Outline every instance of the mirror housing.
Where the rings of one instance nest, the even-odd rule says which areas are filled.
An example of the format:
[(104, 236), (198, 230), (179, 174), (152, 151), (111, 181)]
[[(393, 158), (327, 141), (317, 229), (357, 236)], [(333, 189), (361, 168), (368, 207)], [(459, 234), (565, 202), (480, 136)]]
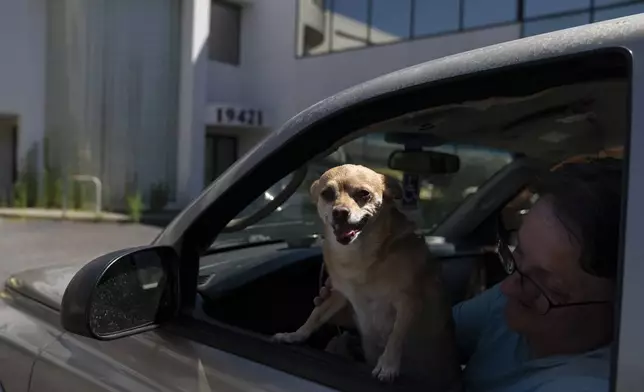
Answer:
[(460, 158), (456, 155), (434, 151), (414, 150), (396, 150), (389, 155), (388, 162), (388, 167), (391, 169), (401, 171), (408, 173), (424, 175), (441, 174), (451, 174), (460, 171)]
[(139, 333), (155, 328), (164, 321), (177, 314), (179, 299), (177, 272), (180, 258), (172, 247), (164, 246), (145, 246), (116, 251), (98, 257), (81, 268), (71, 280), (64, 293), (61, 306), (61, 322), (64, 329), (76, 334), (100, 340), (110, 340)]

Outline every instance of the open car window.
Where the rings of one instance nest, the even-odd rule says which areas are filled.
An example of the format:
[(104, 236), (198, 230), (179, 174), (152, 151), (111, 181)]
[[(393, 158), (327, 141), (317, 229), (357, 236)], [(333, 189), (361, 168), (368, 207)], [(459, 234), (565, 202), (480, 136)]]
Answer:
[[(280, 241), (296, 241), (303, 237), (321, 235), (323, 230), (314, 204), (310, 197), (309, 190), (311, 184), (330, 168), (344, 164), (355, 164), (367, 166), (375, 171), (396, 179), (403, 186), (406, 175), (417, 175), (418, 181), (417, 200), (410, 204), (400, 200), (399, 205), (404, 212), (415, 221), (422, 232), (427, 236), (457, 207), (466, 199), (477, 191), (479, 187), (513, 160), (513, 154), (507, 151), (454, 143), (433, 147), (422, 147), (426, 151), (433, 151), (445, 153), (458, 157), (461, 165), (456, 172), (444, 174), (421, 174), (392, 169), (388, 164), (391, 154), (405, 149), (404, 140), (387, 141), (388, 132), (378, 132), (359, 137), (343, 145), (328, 155), (308, 162), (306, 177), (295, 192), (283, 203), (278, 206), (266, 217), (246, 228), (235, 232), (222, 233), (213, 244), (213, 248), (218, 249), (245, 244), (253, 244)], [(238, 214), (238, 218), (249, 216), (256, 212), (274, 199), (286, 186), (293, 174), (289, 174), (266, 191), (251, 204)]]

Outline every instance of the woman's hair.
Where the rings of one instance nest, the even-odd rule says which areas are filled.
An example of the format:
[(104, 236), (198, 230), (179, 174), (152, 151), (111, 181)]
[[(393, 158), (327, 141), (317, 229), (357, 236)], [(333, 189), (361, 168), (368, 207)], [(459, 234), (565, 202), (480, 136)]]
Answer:
[(613, 158), (597, 158), (585, 162), (567, 163), (539, 178), (533, 189), (540, 199), (547, 198), (552, 204), (555, 214), (573, 238), (581, 247), (580, 265), (586, 273), (605, 278), (615, 278), (617, 270), (622, 212), (621, 208), (623, 181), (622, 173), (623, 161)]

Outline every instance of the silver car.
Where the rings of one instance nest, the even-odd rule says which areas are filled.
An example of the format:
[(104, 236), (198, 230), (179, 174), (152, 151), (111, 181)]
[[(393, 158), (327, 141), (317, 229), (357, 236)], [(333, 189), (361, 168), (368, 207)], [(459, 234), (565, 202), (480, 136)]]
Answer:
[[(504, 274), (492, 247), (494, 223), (502, 215), (518, 221), (532, 201), (513, 203), (536, 172), (582, 154), (597, 154), (615, 145), (627, 149), (628, 178), (621, 261), (621, 294), (617, 311), (618, 333), (612, 377), (613, 391), (641, 391), (644, 385), (644, 318), (641, 303), (644, 293), (644, 207), (644, 65), (644, 15), (637, 15), (487, 47), (403, 69), (339, 93), (299, 114), (221, 175), (149, 245), (106, 254), (80, 267), (63, 265), (17, 273), (7, 280), (0, 301), (0, 380), (4, 389), (11, 392), (100, 391), (312, 391), (403, 390), (405, 382), (382, 385), (371, 378), (369, 367), (323, 351), (338, 326), (321, 329), (305, 345), (279, 345), (268, 340), (271, 333), (295, 330), (308, 316), (324, 275), (319, 244), (320, 232), (315, 212), (306, 195), (312, 179), (334, 162), (358, 162), (400, 178), (407, 192), (400, 206), (419, 223), (434, 254), (442, 261), (444, 277), (455, 304), (504, 279)], [(597, 138), (589, 124), (603, 126), (607, 131)]]

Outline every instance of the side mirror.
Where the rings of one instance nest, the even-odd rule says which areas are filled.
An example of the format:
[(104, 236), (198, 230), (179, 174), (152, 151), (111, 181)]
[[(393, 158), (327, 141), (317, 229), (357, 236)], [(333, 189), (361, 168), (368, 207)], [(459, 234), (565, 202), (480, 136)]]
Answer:
[(64, 292), (61, 309), (61, 320), (63, 328), (70, 332), (100, 340), (109, 340), (131, 335), (155, 328), (162, 322), (176, 314), (179, 302), (177, 284), (177, 276), (179, 257), (171, 246), (147, 246), (122, 250), (106, 254), (95, 259), (79, 270), (72, 279)]
[(456, 155), (433, 151), (416, 151), (396, 150), (389, 155), (388, 162), (389, 169), (397, 170), (409, 173), (425, 175), (438, 174), (451, 174), (459, 171), (460, 167), (460, 158)]

